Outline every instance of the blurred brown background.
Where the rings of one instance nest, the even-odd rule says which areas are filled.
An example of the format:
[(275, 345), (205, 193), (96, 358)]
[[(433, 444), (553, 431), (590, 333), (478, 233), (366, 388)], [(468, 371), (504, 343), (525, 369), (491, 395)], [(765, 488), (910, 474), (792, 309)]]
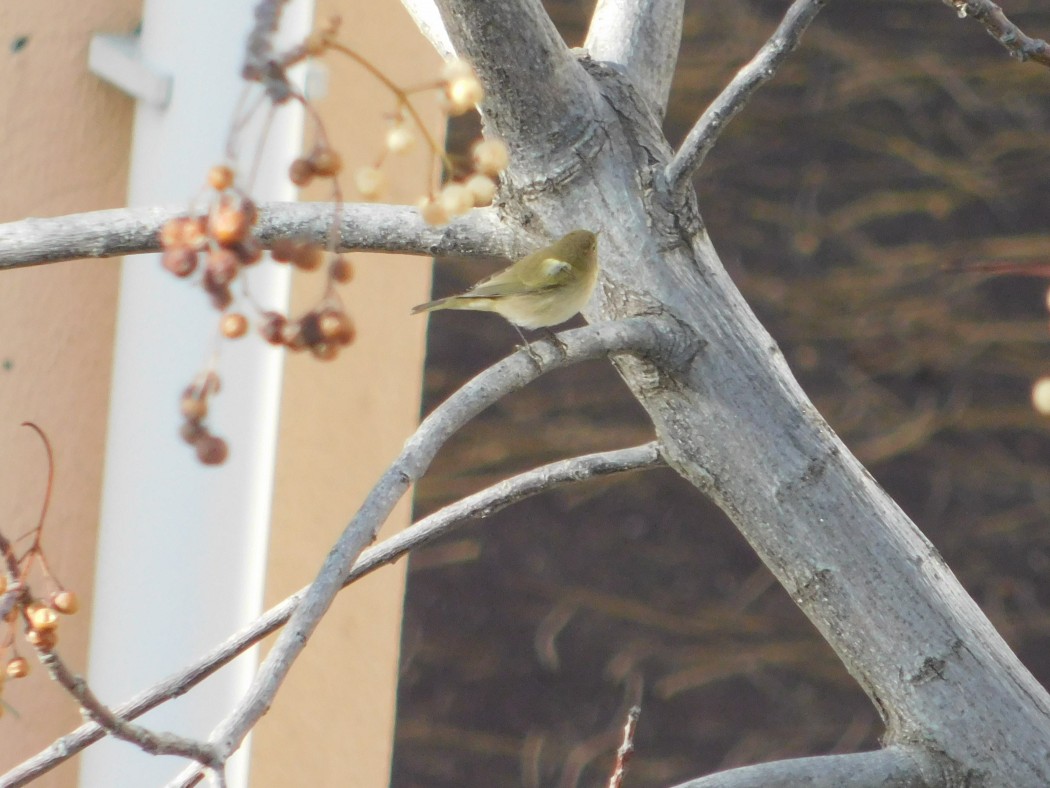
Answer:
[[(702, 214), (726, 266), (788, 357), (801, 383), (840, 435), (932, 540), (1026, 665), (1045, 683), (1050, 677), (1050, 523), (1050, 445), (1046, 422), (1029, 407), (1029, 385), (1050, 370), (1044, 279), (1016, 276), (993, 277), (945, 270), (980, 262), (1050, 263), (1045, 214), (1050, 158), (1050, 71), (1012, 60), (980, 27), (935, 0), (830, 3), (785, 68), (731, 125), (697, 180)], [(882, 731), (876, 712), (833, 655), (722, 515), (670, 471), (656, 471), (590, 484), (527, 501), (411, 556), (392, 785), (396, 787), (593, 786), (606, 782), (628, 704), (640, 698), (642, 711), (629, 787), (669, 785), (716, 769), (776, 758), (872, 748)], [(509, 474), (556, 458), (643, 442), (652, 436), (647, 419), (608, 364), (592, 364), (552, 376), (488, 411), (445, 450), (416, 494), (419, 515)], [(666, 132), (676, 145), (706, 104), (767, 38), (789, 3), (710, 0), (690, 4)], [(511, 351), (518, 339), (510, 327), (492, 316), (442, 313), (431, 321), (424, 410), (430, 410), (470, 375)], [(441, 263), (436, 270), (435, 294), (447, 295), (492, 270), (482, 263)], [(547, 3), (570, 45), (582, 41), (592, 2)], [(1050, 12), (1018, 0), (1004, 9), (1032, 36), (1050, 37)]]

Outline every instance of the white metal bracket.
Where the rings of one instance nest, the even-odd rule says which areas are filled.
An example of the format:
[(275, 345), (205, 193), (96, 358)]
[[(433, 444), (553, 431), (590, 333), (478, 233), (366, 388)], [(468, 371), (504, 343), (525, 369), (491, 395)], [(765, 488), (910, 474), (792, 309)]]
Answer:
[(158, 108), (165, 108), (170, 100), (173, 82), (171, 75), (158, 72), (141, 60), (137, 35), (94, 34), (90, 43), (88, 61), (89, 70), (95, 75), (133, 97)]

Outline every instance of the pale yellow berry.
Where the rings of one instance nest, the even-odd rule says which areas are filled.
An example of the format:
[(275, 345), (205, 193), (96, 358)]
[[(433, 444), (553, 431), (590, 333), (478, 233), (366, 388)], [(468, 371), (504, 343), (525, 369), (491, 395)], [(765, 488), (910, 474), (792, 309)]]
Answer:
[(471, 76), (457, 79), (448, 84), (447, 93), (450, 106), (449, 110), (451, 115), (461, 115), (473, 109), (484, 97), (484, 90), (479, 80), (475, 77)]
[(447, 223), (449, 219), (448, 213), (440, 202), (430, 197), (424, 197), (419, 200), (418, 206), (421, 216), (426, 223), (433, 226), (438, 226)]
[(416, 140), (415, 136), (409, 127), (403, 124), (398, 124), (390, 129), (387, 133), (386, 138), (386, 146), (389, 151), (395, 154), (405, 153), (409, 151), (415, 146)]
[(465, 60), (458, 58), (454, 58), (444, 62), (442, 70), (442, 77), (445, 81), (450, 83), (458, 79), (472, 77), (474, 76), (474, 71), (470, 63)]
[(1043, 377), (1036, 381), (1032, 389), (1031, 395), (1032, 403), (1036, 411), (1045, 416), (1050, 416), (1050, 377)]
[(378, 198), (382, 192), (385, 185), (385, 176), (380, 170), (374, 167), (362, 167), (354, 175), (355, 185), (361, 196), (366, 199), (373, 200)]
[(508, 167), (509, 159), (509, 153), (504, 143), (497, 139), (485, 139), (478, 142), (474, 147), (472, 152), (475, 168), (478, 172), (491, 176), (497, 176)]
[(472, 193), (461, 183), (449, 183), (444, 186), (439, 195), (438, 200), (449, 216), (452, 217), (466, 213), (474, 206), (474, 199)]
[(464, 184), (472, 196), (474, 206), (481, 207), (491, 205), (496, 193), (496, 183), (488, 176), (479, 174), (471, 177)]

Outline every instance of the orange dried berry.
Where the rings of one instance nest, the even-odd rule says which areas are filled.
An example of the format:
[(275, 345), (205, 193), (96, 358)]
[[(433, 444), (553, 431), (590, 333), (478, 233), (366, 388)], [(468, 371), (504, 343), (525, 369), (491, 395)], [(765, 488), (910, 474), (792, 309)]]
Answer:
[(79, 609), (79, 601), (77, 596), (73, 591), (62, 589), (52, 593), (50, 600), (51, 607), (59, 613), (66, 615), (74, 615)]
[(308, 159), (300, 157), (295, 159), (289, 167), (289, 178), (293, 184), (301, 187), (309, 184), (316, 174), (313, 165)]
[(308, 344), (303, 331), (303, 327), (300, 321), (286, 321), (282, 327), (281, 334), (282, 344), (292, 351), (300, 351), (306, 348)]
[(258, 220), (258, 208), (253, 200), (245, 196), (241, 198), (241, 209), (244, 213), (247, 219), (249, 226), (255, 225)]
[(29, 616), (29, 623), (33, 630), (44, 632), (50, 631), (56, 628), (58, 624), (58, 617), (55, 611), (48, 607), (40, 607), (32, 612)]
[(240, 259), (236, 252), (222, 247), (209, 252), (206, 262), (207, 270), (212, 285), (225, 285), (235, 280), (240, 268)]
[(284, 343), (283, 336), (283, 331), (287, 321), (283, 314), (270, 311), (262, 313), (262, 320), (259, 326), (259, 332), (268, 343), (275, 345), (280, 345)]
[(23, 657), (13, 657), (7, 664), (5, 671), (7, 677), (14, 679), (18, 679), (26, 677), (30, 671), (30, 665), (27, 659)]
[(198, 248), (204, 242), (204, 224), (201, 217), (177, 217), (170, 220), (163, 225), (159, 233), (159, 238), (162, 246), (166, 249), (179, 247)]
[(310, 155), (309, 160), (314, 172), (318, 175), (328, 177), (338, 175), (341, 170), (343, 165), (341, 156), (332, 148), (325, 146), (316, 148)]
[(57, 632), (53, 629), (48, 630), (34, 629), (30, 629), (25, 632), (24, 636), (27, 643), (36, 648), (47, 651), (53, 649), (57, 642)]
[(159, 232), (159, 239), (162, 247), (166, 249), (183, 245), (183, 224), (189, 220), (185, 217), (179, 217), (167, 221), (161, 228)]
[(226, 338), (233, 339), (239, 338), (245, 335), (248, 329), (248, 321), (244, 314), (234, 312), (225, 314), (220, 321), (220, 328), (221, 332)]
[(207, 177), (208, 184), (213, 189), (220, 192), (229, 188), (234, 183), (234, 172), (229, 166), (223, 165), (217, 165), (210, 168)]
[(281, 262), (291, 262), (298, 248), (299, 242), (293, 239), (282, 238), (273, 242), (271, 249), (271, 256), (274, 261)]
[(186, 247), (174, 247), (165, 250), (161, 258), (163, 267), (176, 276), (182, 278), (188, 277), (196, 270), (198, 263), (198, 256), (196, 252)]
[(206, 269), (202, 283), (204, 288), (209, 295), (213, 306), (219, 311), (223, 311), (232, 303), (233, 297), (231, 292), (227, 284), (215, 281), (211, 269)]
[(0, 596), (7, 592), (8, 586), (8, 580), (6, 575), (0, 572)]
[(203, 396), (195, 393), (184, 395), (180, 402), (180, 410), (183, 416), (189, 420), (198, 422), (202, 420), (207, 416), (208, 410), (207, 399)]
[(504, 143), (497, 139), (485, 139), (478, 142), (473, 148), (472, 153), (475, 169), (483, 174), (495, 177), (507, 168), (509, 161), (509, 153)]
[(319, 332), (325, 343), (333, 343), (337, 345), (348, 345), (353, 341), (355, 334), (353, 325), (347, 314), (340, 310), (331, 309), (321, 313), (318, 319), (318, 326)]
[(346, 257), (339, 255), (332, 260), (329, 266), (329, 275), (332, 280), (341, 284), (345, 284), (352, 280), (353, 276), (353, 267), (351, 261)]
[(312, 346), (326, 341), (320, 329), (320, 312), (312, 310), (303, 315), (298, 321), (301, 333), (304, 341), (307, 346)]
[(338, 354), (338, 345), (326, 343), (318, 343), (310, 346), (310, 351), (313, 356), (319, 360), (324, 361), (334, 360)]
[(237, 245), (247, 237), (251, 222), (250, 212), (245, 210), (243, 206), (231, 203), (220, 203), (212, 211), (209, 217), (208, 226), (209, 233), (220, 245), (229, 247)]
[(196, 453), (199, 460), (202, 464), (209, 465), (218, 465), (224, 463), (228, 456), (228, 445), (223, 439), (213, 435), (205, 434), (198, 439), (195, 444)]
[(370, 200), (377, 199), (382, 192), (385, 185), (385, 177), (381, 170), (375, 167), (362, 167), (355, 173), (354, 178), (355, 186), (363, 198)]
[(207, 430), (198, 420), (186, 420), (180, 427), (179, 434), (182, 440), (187, 443), (193, 445), (204, 435), (207, 434)]
[(204, 376), (199, 389), (206, 394), (216, 394), (220, 392), (222, 384), (220, 376), (214, 371), (208, 371)]
[(300, 243), (296, 249), (291, 261), (296, 267), (306, 271), (313, 271), (318, 269), (324, 260), (325, 253), (323, 248), (317, 244), (307, 243)]
[(254, 235), (249, 235), (246, 239), (236, 246), (234, 250), (242, 265), (250, 265), (256, 263), (261, 259), (263, 252), (263, 248), (261, 243)]

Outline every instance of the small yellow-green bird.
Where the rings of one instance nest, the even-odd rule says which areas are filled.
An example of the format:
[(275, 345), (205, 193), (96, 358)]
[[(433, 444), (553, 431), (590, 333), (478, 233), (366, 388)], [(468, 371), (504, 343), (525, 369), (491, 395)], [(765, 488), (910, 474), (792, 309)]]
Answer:
[(499, 314), (516, 326), (528, 329), (545, 328), (563, 323), (576, 314), (586, 305), (597, 279), (597, 236), (590, 231), (576, 230), (566, 235), (550, 246), (533, 253), (479, 282), (462, 294), (431, 301), (414, 307), (412, 313), (446, 309), (489, 311)]

